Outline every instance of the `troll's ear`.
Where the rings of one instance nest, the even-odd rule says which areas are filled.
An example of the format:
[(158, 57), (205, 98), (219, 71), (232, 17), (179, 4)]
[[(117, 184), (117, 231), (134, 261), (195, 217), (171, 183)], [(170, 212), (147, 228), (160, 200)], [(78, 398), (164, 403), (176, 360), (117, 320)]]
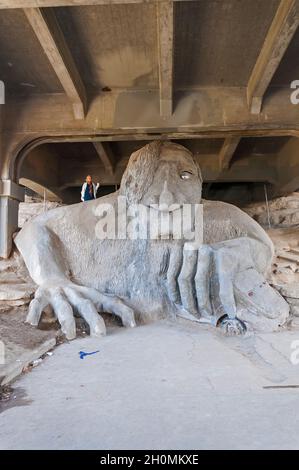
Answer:
[(121, 181), (120, 194), (126, 197), (129, 204), (138, 203), (151, 185), (156, 170), (158, 165), (161, 145), (161, 141), (155, 141), (148, 144), (132, 154), (129, 160), (128, 164)]

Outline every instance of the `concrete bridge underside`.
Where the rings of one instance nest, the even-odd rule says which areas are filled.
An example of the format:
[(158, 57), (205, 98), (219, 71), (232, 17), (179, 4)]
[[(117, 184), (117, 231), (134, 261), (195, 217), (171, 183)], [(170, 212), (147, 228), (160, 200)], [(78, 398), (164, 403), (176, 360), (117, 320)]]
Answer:
[(102, 192), (113, 190), (119, 183), (130, 154), (139, 147), (154, 139), (169, 139), (187, 146), (201, 165), (207, 190), (213, 195), (214, 185), (267, 184), (271, 195), (283, 194), (299, 189), (299, 92), (299, 53), (299, 0), (119, 0), (0, 0), (0, 78), (5, 86), (5, 104), (0, 106), (0, 257), (7, 257), (11, 249), (11, 237), (17, 222), (18, 202), (23, 199), (24, 185), (39, 191), (46, 187), (51, 197), (68, 203), (78, 201), (78, 190), (87, 172), (102, 183)]

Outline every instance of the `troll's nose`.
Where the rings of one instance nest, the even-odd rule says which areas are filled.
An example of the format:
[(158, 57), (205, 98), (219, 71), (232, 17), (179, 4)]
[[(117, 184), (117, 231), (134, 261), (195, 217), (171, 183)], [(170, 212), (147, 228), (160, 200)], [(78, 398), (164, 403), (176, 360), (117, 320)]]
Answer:
[(164, 186), (159, 198), (159, 209), (162, 210), (168, 210), (169, 206), (173, 203), (173, 197), (172, 193), (168, 190), (167, 183), (167, 181), (165, 181), (164, 184)]

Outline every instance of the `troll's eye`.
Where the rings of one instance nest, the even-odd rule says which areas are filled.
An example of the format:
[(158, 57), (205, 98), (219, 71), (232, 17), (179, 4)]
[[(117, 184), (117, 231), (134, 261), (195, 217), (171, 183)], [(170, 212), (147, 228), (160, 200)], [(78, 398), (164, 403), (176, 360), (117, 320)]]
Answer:
[(181, 179), (186, 180), (190, 179), (192, 177), (192, 173), (189, 171), (183, 171), (180, 175)]

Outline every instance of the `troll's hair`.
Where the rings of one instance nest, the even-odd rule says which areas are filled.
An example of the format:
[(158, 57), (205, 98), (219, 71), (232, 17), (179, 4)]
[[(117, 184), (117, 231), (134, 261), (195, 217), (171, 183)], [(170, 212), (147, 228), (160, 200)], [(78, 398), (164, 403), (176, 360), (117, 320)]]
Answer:
[(121, 181), (120, 190), (120, 194), (126, 197), (128, 203), (130, 204), (139, 203), (143, 196), (148, 190), (152, 183), (156, 171), (158, 167), (162, 147), (166, 147), (178, 150), (181, 150), (190, 154), (190, 157), (197, 167), (198, 174), (200, 181), (202, 181), (201, 172), (199, 167), (195, 161), (191, 152), (181, 145), (169, 142), (153, 141), (133, 153), (130, 158), (128, 164)]

